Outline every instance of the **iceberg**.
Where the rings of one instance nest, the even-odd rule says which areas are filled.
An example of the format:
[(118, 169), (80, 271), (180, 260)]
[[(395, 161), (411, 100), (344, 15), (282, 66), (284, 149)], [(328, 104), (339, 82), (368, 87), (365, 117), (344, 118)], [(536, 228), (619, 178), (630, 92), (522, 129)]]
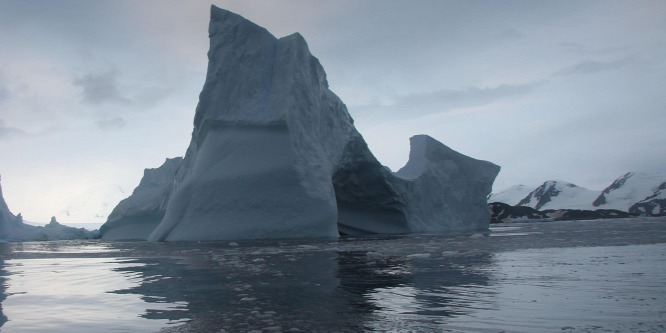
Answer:
[(0, 182), (0, 239), (4, 240), (11, 239), (14, 234), (16, 233), (15, 229), (19, 226), (20, 221), (17, 220), (17, 217), (12, 214), (7, 205), (2, 193), (2, 187)]
[(409, 162), (396, 173), (381, 165), (370, 151), (343, 102), (329, 88), (324, 70), (317, 58), (311, 54), (303, 37), (297, 33), (278, 39), (263, 28), (234, 13), (212, 6), (209, 30), (210, 43), (208, 71), (195, 114), (191, 142), (180, 165), (162, 179), (160, 190), (148, 193), (139, 185), (132, 196), (119, 204), (102, 228), (102, 237), (108, 239), (133, 238), (162, 241), (321, 237), (334, 238), (341, 234), (457, 232), (487, 229), (491, 216), (485, 202), (500, 167), (489, 162), (476, 160), (456, 152), (426, 135), (412, 137)]
[(131, 196), (119, 202), (107, 219), (106, 223), (100, 227), (100, 236), (107, 240), (146, 240), (148, 236), (164, 217), (167, 203), (170, 198), (176, 172), (182, 163), (182, 157), (171, 158), (167, 158), (163, 165), (154, 169), (146, 169), (138, 187), (134, 190)]

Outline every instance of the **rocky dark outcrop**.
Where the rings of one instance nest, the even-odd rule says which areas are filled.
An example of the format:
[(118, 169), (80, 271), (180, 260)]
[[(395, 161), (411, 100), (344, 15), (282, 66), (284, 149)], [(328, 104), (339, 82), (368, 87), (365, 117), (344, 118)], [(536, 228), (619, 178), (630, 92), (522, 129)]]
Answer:
[(525, 206), (513, 206), (499, 202), (493, 202), (488, 205), (491, 212), (491, 218), (490, 223), (494, 223), (515, 222), (525, 220), (539, 220), (547, 218), (546, 215), (533, 208)]
[(652, 195), (631, 206), (629, 210), (629, 213), (646, 216), (666, 216), (666, 181), (657, 187)]
[(521, 222), (554, 221), (579, 220), (606, 219), (617, 218), (627, 218), (639, 216), (639, 214), (623, 212), (623, 211), (609, 209), (587, 210), (568, 209), (546, 210), (541, 211), (525, 206), (513, 206), (499, 202), (488, 203), (491, 214), (491, 223)]

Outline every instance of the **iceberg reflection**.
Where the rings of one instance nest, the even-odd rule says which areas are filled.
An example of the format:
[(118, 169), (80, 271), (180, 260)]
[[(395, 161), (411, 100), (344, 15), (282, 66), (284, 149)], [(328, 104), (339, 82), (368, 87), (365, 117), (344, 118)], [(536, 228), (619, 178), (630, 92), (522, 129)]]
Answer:
[[(278, 240), (274, 241), (153, 243), (149, 242), (69, 242), (0, 244), (0, 320), (2, 332), (39, 331), (96, 332), (133, 331), (193, 332), (304, 331), (383, 332), (500, 331), (522, 332), (571, 330), (584, 331), (593, 326), (616, 331), (663, 331), (664, 283), (666, 224), (640, 220), (629, 223), (605, 221), (580, 224), (562, 223), (527, 224), (492, 232), (505, 237), (436, 236), (344, 237), (337, 240)], [(588, 244), (608, 246), (579, 246)]]

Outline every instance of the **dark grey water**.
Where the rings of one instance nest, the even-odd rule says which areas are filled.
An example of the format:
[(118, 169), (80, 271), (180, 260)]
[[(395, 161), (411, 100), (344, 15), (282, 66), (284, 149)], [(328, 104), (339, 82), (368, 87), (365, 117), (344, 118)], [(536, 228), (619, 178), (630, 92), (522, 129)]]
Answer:
[(0, 330), (6, 332), (356, 332), (666, 332), (666, 218), (598, 221), (514, 224), (494, 228), (486, 235), (379, 237), (300, 241), (171, 243), (77, 241), (0, 244)]

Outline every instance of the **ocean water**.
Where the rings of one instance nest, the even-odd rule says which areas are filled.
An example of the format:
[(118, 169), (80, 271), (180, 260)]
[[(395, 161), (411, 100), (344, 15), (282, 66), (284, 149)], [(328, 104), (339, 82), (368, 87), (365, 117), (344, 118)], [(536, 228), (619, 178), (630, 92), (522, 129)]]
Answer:
[(0, 331), (5, 332), (642, 332), (666, 332), (666, 218), (512, 224), (492, 227), (488, 234), (435, 235), (343, 238), (336, 240), (299, 240), (161, 243), (85, 241), (35, 242), (0, 244)]

